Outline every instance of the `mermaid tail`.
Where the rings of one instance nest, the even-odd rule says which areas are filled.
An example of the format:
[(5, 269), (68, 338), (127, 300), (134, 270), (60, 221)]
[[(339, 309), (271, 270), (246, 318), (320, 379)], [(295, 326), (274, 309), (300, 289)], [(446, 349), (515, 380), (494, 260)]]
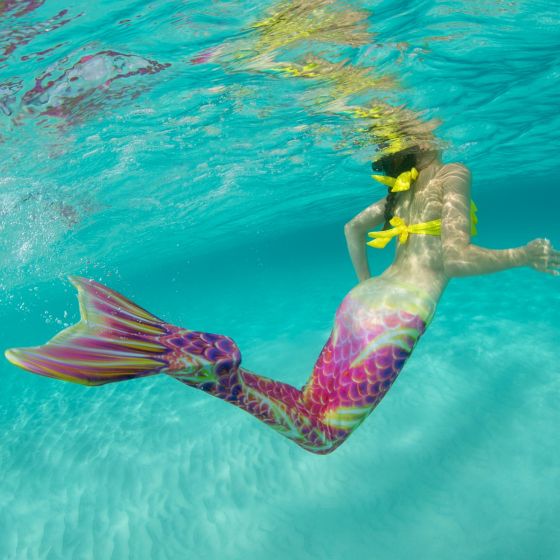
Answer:
[(159, 373), (166, 365), (165, 356), (166, 348), (157, 341), (157, 337), (167, 332), (165, 323), (119, 294), (93, 281), (73, 276), (68, 279), (78, 290), (81, 319), (78, 323), (62, 331), (43, 346), (8, 349), (5, 354), (8, 360), (19, 367), (40, 375), (86, 385), (96, 385)]
[(173, 377), (182, 383), (231, 403), (249, 413), (306, 450), (320, 454), (330, 453), (345, 441), (378, 404), (391, 386), (433, 315), (435, 304), (428, 295), (412, 287), (378, 279), (363, 282), (350, 292), (337, 311), (333, 332), (317, 361), (310, 379), (301, 390), (287, 384), (255, 374), (241, 367), (241, 355), (234, 341), (226, 336), (187, 330), (166, 323), (116, 292), (94, 281), (71, 276), (70, 281), (78, 288), (81, 321), (61, 332), (44, 346), (10, 349), (5, 354), (12, 363), (37, 374), (86, 385), (97, 385), (162, 373)]
[(8, 349), (5, 354), (10, 363), (37, 374), (84, 385), (98, 385), (157, 374), (188, 370), (193, 378), (203, 383), (211, 380), (217, 366), (228, 366), (240, 361), (239, 353), (228, 337), (182, 329), (166, 323), (118, 293), (95, 281), (73, 276), (68, 279), (78, 290), (81, 319), (78, 323), (62, 331), (43, 346)]

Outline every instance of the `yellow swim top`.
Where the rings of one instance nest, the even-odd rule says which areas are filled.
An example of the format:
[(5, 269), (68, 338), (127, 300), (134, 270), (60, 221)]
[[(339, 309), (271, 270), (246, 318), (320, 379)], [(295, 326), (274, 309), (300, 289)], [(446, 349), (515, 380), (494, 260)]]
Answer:
[[(369, 232), (368, 236), (374, 238), (373, 240), (368, 242), (367, 245), (375, 248), (384, 248), (394, 237), (398, 237), (399, 244), (406, 243), (410, 234), (419, 234), (437, 236), (441, 236), (441, 219), (433, 220), (419, 224), (407, 225), (403, 219), (395, 215), (389, 222), (392, 228), (386, 230)], [(414, 167), (411, 170), (400, 174), (397, 178), (375, 175), (371, 176), (376, 180), (390, 187), (392, 192), (396, 192), (408, 190), (411, 184), (418, 176), (418, 172)], [(478, 221), (476, 214), (477, 210), (475, 203), (471, 200), (470, 210), (471, 224), (471, 235), (477, 235), (476, 225)]]

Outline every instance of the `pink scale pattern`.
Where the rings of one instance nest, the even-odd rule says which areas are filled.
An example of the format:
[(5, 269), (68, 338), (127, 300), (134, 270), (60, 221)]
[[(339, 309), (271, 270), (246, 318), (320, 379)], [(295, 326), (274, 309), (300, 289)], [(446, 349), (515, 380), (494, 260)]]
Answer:
[(319, 356), (309, 379), (302, 389), (252, 373), (241, 366), (241, 354), (235, 342), (227, 336), (183, 329), (164, 322), (118, 293), (94, 281), (71, 276), (71, 282), (77, 287), (82, 321), (60, 333), (43, 346), (9, 349), (5, 355), (14, 364), (40, 375), (87, 385), (97, 385), (157, 374), (166, 374), (187, 385), (229, 402), (246, 411), (308, 451), (320, 454), (330, 453), (340, 446), (372, 411), (390, 388), (426, 327), (428, 319), (388, 306), (364, 310), (364, 303), (349, 294), (337, 311), (333, 330)]

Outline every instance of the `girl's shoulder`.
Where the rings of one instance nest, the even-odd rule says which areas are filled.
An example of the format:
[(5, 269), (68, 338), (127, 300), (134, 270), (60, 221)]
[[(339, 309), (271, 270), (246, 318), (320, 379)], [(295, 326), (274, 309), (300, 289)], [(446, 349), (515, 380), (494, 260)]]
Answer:
[(464, 164), (459, 162), (453, 162), (451, 163), (447, 163), (442, 166), (438, 172), (438, 175), (443, 174), (443, 175), (456, 174), (460, 174), (466, 176), (470, 176), (470, 171), (468, 167)]
[(470, 171), (466, 165), (458, 162), (454, 162), (445, 164), (441, 167), (434, 178), (439, 185), (445, 190), (450, 187), (453, 190), (466, 190), (470, 189), (471, 177)]

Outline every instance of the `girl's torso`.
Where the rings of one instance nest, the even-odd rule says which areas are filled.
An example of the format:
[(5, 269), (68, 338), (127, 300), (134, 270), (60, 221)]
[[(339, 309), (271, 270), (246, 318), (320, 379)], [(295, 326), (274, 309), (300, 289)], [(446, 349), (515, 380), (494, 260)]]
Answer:
[[(449, 281), (444, 272), (441, 236), (418, 234), (410, 234), (406, 243), (397, 244), (396, 255), (392, 264), (381, 274), (381, 278), (413, 285), (427, 293), (437, 302)], [(409, 225), (418, 224), (442, 218), (443, 186), (447, 176), (454, 169), (455, 165), (444, 165), (436, 160), (425, 168), (421, 170), (417, 179), (409, 190), (399, 193), (393, 215), (401, 218)]]
[[(394, 261), (380, 276), (373, 277), (357, 285), (347, 296), (356, 306), (356, 313), (359, 308), (366, 313), (375, 313), (376, 308), (391, 308), (400, 309), (421, 316), (428, 324), (434, 314), (436, 306), (448, 282), (444, 269), (441, 236), (410, 234), (406, 243), (398, 244)], [(418, 178), (409, 190), (399, 193), (393, 215), (401, 218), (409, 225), (418, 224), (442, 218), (443, 186), (452, 174), (463, 173), (464, 168), (455, 164), (444, 165), (436, 160), (420, 171)]]

